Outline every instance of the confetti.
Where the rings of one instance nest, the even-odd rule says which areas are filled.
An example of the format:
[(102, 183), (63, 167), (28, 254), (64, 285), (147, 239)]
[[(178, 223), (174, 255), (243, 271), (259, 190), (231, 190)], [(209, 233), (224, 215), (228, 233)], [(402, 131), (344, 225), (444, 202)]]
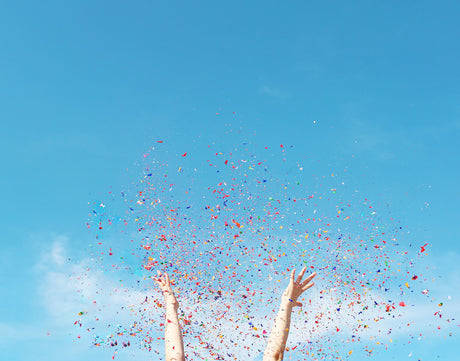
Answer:
[[(415, 265), (426, 257), (426, 246), (410, 246), (404, 225), (392, 215), (386, 202), (370, 199), (347, 184), (352, 183), (344, 169), (335, 169), (319, 174), (314, 160), (299, 159), (294, 147), (287, 144), (265, 144), (237, 138), (230, 132), (217, 141), (199, 142), (187, 149), (192, 156), (185, 162), (171, 148), (172, 142), (153, 141), (164, 145), (149, 148), (141, 159), (140, 171), (134, 176), (131, 187), (92, 202), (87, 227), (96, 240), (91, 247), (91, 267), (112, 280), (111, 287), (92, 285), (97, 291), (86, 310), (80, 312), (75, 327), (89, 330), (95, 347), (113, 347), (120, 352), (129, 346), (156, 352), (163, 350), (162, 339), (165, 323), (163, 298), (153, 283), (157, 270), (168, 271), (181, 307), (180, 320), (190, 360), (207, 359), (239, 359), (243, 347), (252, 358), (263, 352), (278, 302), (290, 269), (305, 266), (317, 272), (317, 285), (302, 301), (304, 306), (293, 319), (288, 353), (300, 359), (343, 359), (343, 345), (353, 343), (371, 356), (378, 355), (378, 348), (384, 349), (386, 343), (368, 335), (389, 335), (393, 329), (410, 327), (399, 320), (414, 302), (428, 294), (427, 278)], [(104, 312), (117, 306), (116, 320), (110, 320)], [(92, 278), (79, 274), (82, 283), (90, 283)], [(113, 306), (119, 298), (124, 301)], [(217, 144), (232, 145), (226, 148)]]

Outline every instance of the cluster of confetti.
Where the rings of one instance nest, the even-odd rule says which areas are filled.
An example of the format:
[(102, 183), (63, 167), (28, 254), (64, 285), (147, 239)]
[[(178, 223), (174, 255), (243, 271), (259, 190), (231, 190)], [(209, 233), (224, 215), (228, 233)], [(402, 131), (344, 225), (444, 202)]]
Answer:
[[(134, 181), (122, 191), (111, 191), (102, 199), (93, 202), (87, 226), (94, 238), (90, 248), (93, 263), (87, 270), (96, 269), (118, 282), (117, 288), (108, 289), (102, 285), (92, 285), (97, 294), (86, 309), (79, 314), (75, 325), (91, 334), (93, 346), (113, 347), (116, 352), (137, 347), (156, 353), (159, 360), (163, 355), (163, 300), (152, 279), (158, 270), (167, 271), (171, 276), (180, 305), (180, 316), (188, 360), (233, 360), (255, 357), (263, 352), (290, 270), (305, 267), (318, 273), (315, 287), (303, 295), (304, 308), (296, 310), (285, 356), (297, 359), (344, 359), (357, 354), (372, 356), (381, 348), (387, 348), (393, 334), (405, 329), (419, 336), (410, 326), (410, 322), (400, 320), (416, 301), (431, 297), (427, 279), (421, 271), (430, 246), (424, 239), (415, 245), (407, 241), (404, 226), (391, 216), (391, 208), (385, 200), (370, 200), (352, 186), (346, 167), (324, 174), (318, 169), (315, 156), (298, 155), (293, 146), (284, 144), (257, 144), (252, 141), (229, 141), (242, 137), (230, 131), (226, 135), (227, 141), (206, 143), (201, 137), (191, 149), (182, 149), (181, 145), (167, 140), (156, 139), (134, 172)], [(442, 302), (433, 318), (433, 328), (441, 328), (441, 321), (452, 322), (442, 316)], [(103, 312), (111, 302), (118, 307), (117, 314), (110, 317)], [(220, 144), (233, 144), (231, 149), (224, 149)]]

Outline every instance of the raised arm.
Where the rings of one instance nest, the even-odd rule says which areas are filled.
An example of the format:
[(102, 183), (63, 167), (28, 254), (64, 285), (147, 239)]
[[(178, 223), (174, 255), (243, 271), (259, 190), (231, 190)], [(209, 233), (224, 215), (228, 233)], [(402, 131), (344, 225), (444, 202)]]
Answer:
[(282, 295), (280, 308), (275, 320), (264, 354), (263, 361), (278, 361), (283, 360), (284, 352), (289, 333), (291, 318), (291, 313), (294, 307), (297, 306), (302, 307), (302, 303), (297, 301), (298, 297), (305, 291), (313, 286), (315, 284), (311, 281), (316, 275), (316, 271), (310, 275), (303, 281), (302, 280), (306, 270), (305, 266), (295, 280), (295, 268), (292, 272), (290, 278), (290, 283)]
[(164, 295), (166, 307), (165, 322), (165, 349), (166, 361), (184, 361), (185, 359), (182, 335), (177, 312), (179, 305), (171, 287), (169, 276), (166, 272), (163, 274), (159, 271), (157, 271), (158, 275), (156, 281)]

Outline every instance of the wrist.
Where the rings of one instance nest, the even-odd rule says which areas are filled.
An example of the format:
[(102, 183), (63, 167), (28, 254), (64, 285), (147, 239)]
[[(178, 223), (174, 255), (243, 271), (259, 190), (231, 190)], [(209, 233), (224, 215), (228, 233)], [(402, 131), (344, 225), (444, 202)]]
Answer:
[(283, 296), (281, 299), (281, 307), (284, 308), (288, 308), (292, 309), (294, 307), (295, 301), (294, 299), (290, 298), (287, 296)]
[(174, 294), (172, 290), (171, 291), (169, 290), (166, 290), (162, 291), (162, 293), (166, 299), (169, 296), (174, 296)]
[(169, 292), (164, 292), (164, 297), (166, 305), (177, 305), (178, 303), (176, 298), (174, 294), (175, 293)]

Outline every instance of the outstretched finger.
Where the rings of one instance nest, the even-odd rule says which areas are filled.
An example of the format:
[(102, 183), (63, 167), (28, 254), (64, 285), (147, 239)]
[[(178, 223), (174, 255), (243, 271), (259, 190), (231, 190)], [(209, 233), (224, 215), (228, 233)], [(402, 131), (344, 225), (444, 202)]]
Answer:
[(162, 287), (162, 275), (160, 271), (158, 269), (157, 271), (157, 277), (155, 278), (154, 279), (157, 284), (161, 287)]
[(301, 284), (302, 287), (307, 284), (316, 276), (316, 272), (314, 272), (308, 276)]
[(303, 292), (310, 288), (314, 285), (314, 282), (310, 282), (312, 283), (309, 283), (302, 287), (302, 292)]
[(168, 285), (170, 285), (170, 280), (169, 276), (167, 272), (164, 272), (166, 280), (166, 285), (170, 286)]
[(296, 283), (300, 283), (306, 271), (306, 267), (303, 267), (296, 280)]
[(294, 283), (295, 275), (295, 271), (297, 270), (293, 269), (291, 273), (290, 279), (291, 283)]

